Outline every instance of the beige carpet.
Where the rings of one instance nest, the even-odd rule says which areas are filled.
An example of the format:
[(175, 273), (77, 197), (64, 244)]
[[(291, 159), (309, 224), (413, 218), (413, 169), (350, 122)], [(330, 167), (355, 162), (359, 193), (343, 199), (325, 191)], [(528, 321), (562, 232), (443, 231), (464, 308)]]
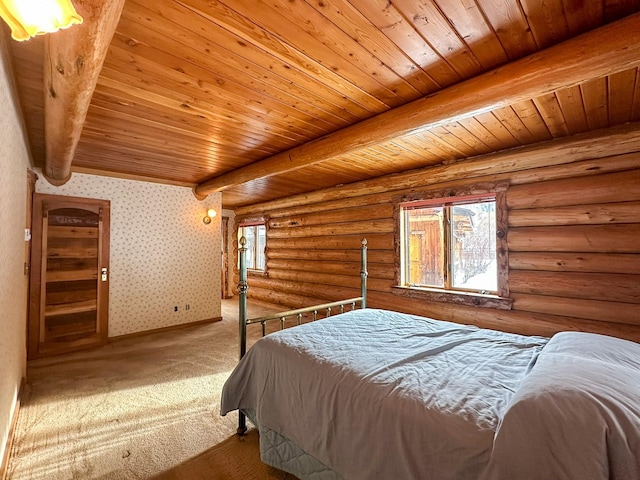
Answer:
[[(14, 444), (8, 470), (8, 480), (109, 479), (143, 479), (155, 477), (165, 479), (248, 479), (293, 478), (260, 463), (256, 431), (241, 441), (235, 435), (237, 413), (222, 417), (218, 413), (222, 385), (237, 362), (238, 348), (237, 306), (234, 300), (223, 302), (223, 322), (122, 340), (93, 350), (33, 361), (28, 364), (28, 392), (19, 414)], [(258, 316), (278, 309), (270, 304), (251, 302), (250, 316)], [(260, 327), (249, 332), (252, 339), (258, 338)]]
[(291, 479), (295, 480), (294, 476), (268, 466), (257, 460), (259, 453), (259, 437), (256, 429), (248, 431), (247, 436), (241, 437), (235, 435), (214, 447), (174, 468), (155, 477), (154, 480), (178, 480), (182, 479), (207, 480), (226, 480), (231, 479), (260, 480), (265, 479), (270, 480)]

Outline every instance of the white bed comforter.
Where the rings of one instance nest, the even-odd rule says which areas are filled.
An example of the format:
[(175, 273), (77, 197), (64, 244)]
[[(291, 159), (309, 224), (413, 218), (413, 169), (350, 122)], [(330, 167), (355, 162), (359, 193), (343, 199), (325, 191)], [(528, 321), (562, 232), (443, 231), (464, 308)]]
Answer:
[(534, 368), (527, 376), (510, 403), (496, 436), (494, 449), (486, 478), (492, 480), (640, 480), (640, 344), (611, 337), (580, 332), (561, 332), (553, 337), (542, 351)]
[(366, 309), (347, 313), (269, 335), (256, 343), (230, 376), (223, 390), (221, 408), (222, 415), (236, 409), (254, 410), (257, 423), (283, 435), (346, 479), (421, 479), (454, 480), (478, 479), (489, 461), (496, 429), (514, 393), (548, 340), (541, 337), (526, 337), (376, 309)]

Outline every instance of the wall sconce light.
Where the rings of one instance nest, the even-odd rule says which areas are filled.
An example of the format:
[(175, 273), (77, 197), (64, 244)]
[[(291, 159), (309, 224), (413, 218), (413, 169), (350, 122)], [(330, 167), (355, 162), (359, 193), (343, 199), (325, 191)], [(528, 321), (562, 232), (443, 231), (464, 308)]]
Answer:
[(20, 41), (27, 40), (34, 36), (52, 32), (69, 27), (74, 24), (79, 24), (83, 22), (83, 18), (78, 14), (69, 0), (0, 0), (0, 15), (10, 27), (13, 39)]
[(208, 225), (209, 224), (210, 224), (212, 220), (217, 214), (216, 210), (212, 208), (210, 210), (209, 208), (206, 215), (203, 219), (203, 223)]

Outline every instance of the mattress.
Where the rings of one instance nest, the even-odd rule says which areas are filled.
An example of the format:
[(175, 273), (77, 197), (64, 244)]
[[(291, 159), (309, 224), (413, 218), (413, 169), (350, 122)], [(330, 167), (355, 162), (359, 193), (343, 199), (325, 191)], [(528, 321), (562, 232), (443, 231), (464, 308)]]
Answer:
[[(275, 433), (330, 470), (335, 478), (478, 479), (489, 462), (496, 430), (514, 394), (534, 364), (548, 339), (516, 335), (377, 309), (365, 309), (346, 313), (272, 334), (256, 342), (231, 375), (223, 389), (221, 414), (238, 409), (249, 412), (261, 431)], [(302, 478), (313, 478), (285, 468)], [(273, 437), (270, 433), (264, 436), (266, 443)]]

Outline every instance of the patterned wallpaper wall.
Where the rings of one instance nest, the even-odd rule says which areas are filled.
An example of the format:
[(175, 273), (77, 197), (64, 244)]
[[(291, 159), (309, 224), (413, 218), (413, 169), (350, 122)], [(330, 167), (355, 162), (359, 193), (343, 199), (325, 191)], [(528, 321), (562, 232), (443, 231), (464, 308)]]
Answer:
[(30, 166), (29, 154), (26, 139), (22, 125), (20, 109), (15, 93), (9, 59), (6, 33), (3, 29), (0, 33), (0, 295), (0, 410), (0, 462), (3, 456), (15, 403), (26, 366), (26, 306), (27, 278), (23, 273), (25, 254), (24, 230), (26, 224), (27, 170)]
[[(42, 193), (111, 200), (109, 332), (110, 337), (213, 318), (221, 316), (221, 260), (220, 256), (221, 232), (221, 193), (211, 194), (203, 201), (197, 201), (190, 188), (75, 173), (68, 183), (60, 187), (51, 186), (42, 176), (35, 188)], [(202, 220), (208, 208), (214, 208), (218, 213), (211, 224), (205, 225)]]

